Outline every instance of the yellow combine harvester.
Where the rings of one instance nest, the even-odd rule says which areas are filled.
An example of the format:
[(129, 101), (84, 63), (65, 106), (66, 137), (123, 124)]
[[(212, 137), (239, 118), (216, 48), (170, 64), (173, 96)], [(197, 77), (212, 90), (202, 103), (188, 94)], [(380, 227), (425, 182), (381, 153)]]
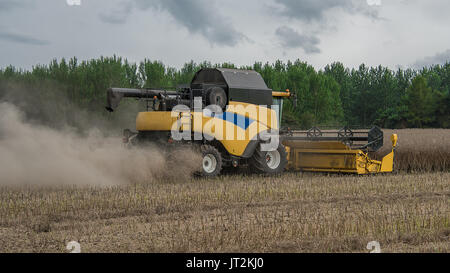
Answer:
[(203, 69), (196, 73), (190, 85), (180, 88), (176, 91), (114, 88), (109, 89), (107, 95), (107, 109), (113, 112), (123, 97), (143, 99), (147, 100), (147, 111), (138, 114), (136, 124), (137, 133), (128, 130), (124, 130), (124, 141), (131, 145), (139, 145), (151, 142), (170, 148), (176, 148), (180, 145), (192, 145), (202, 152), (202, 176), (218, 176), (224, 168), (236, 168), (242, 165), (248, 166), (257, 173), (278, 174), (286, 170), (299, 171), (351, 173), (362, 174), (392, 172), (394, 152), (398, 136), (392, 135), (392, 152), (379, 161), (369, 159), (368, 152), (379, 150), (383, 144), (383, 133), (377, 126), (368, 131), (353, 131), (347, 128), (335, 131), (328, 130), (324, 131), (314, 128), (308, 131), (280, 130), (284, 100), (292, 98), (289, 92), (275, 92), (268, 88), (260, 74), (254, 71), (216, 68), (218, 69)]

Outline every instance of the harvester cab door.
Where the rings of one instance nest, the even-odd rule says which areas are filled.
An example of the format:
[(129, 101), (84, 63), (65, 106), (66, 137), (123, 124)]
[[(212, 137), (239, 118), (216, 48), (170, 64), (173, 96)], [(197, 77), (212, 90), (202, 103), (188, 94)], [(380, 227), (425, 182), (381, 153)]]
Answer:
[(290, 92), (288, 88), (285, 92), (281, 92), (275, 91), (272, 92), (273, 100), (273, 105), (272, 109), (276, 112), (278, 119), (278, 123), (280, 129), (282, 125), (282, 123), (281, 125), (283, 112), (284, 100), (290, 98), (295, 98), (296, 100), (296, 96), (293, 96)]
[(272, 110), (274, 110), (276, 112), (279, 126), (279, 128), (281, 128), (281, 124), (283, 111), (283, 107), (284, 99), (279, 97), (274, 97), (273, 100), (273, 105)]

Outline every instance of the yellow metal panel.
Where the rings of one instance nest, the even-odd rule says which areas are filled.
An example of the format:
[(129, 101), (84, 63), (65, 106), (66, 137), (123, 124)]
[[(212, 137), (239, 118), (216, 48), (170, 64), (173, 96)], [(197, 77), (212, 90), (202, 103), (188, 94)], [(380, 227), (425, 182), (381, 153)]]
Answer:
[[(268, 129), (266, 125), (254, 122), (245, 130), (230, 122), (217, 118), (213, 118), (205, 116), (200, 112), (196, 112), (185, 116), (181, 116), (180, 122), (182, 126), (181, 129), (191, 130), (191, 126), (190, 123), (192, 118), (192, 131), (206, 134), (213, 137), (221, 142), (230, 154), (238, 156), (242, 155), (251, 140), (256, 138), (259, 133)], [(138, 114), (136, 121), (136, 129), (139, 131), (171, 131), (178, 121), (177, 117), (172, 117), (172, 112), (142, 112)]]
[[(278, 122), (278, 118), (276, 112), (273, 110), (264, 106), (261, 106), (247, 103), (239, 102), (235, 102), (231, 101), (228, 106), (226, 112), (233, 113), (252, 119), (260, 123), (265, 125), (266, 127), (278, 130), (279, 127)], [(272, 106), (267, 106), (270, 107)]]
[(231, 122), (218, 118), (205, 116), (200, 112), (195, 112), (193, 115), (193, 125), (192, 127), (194, 132), (202, 133), (212, 137), (222, 143), (227, 151), (232, 155), (241, 156), (244, 152), (251, 140), (256, 139), (261, 132), (269, 130), (267, 126), (257, 121), (251, 123), (249, 127), (245, 130)]
[(142, 112), (138, 114), (136, 121), (136, 129), (139, 131), (169, 131), (172, 129), (172, 125), (177, 119), (171, 117), (171, 112)]
[(363, 173), (358, 173), (358, 171), (357, 170), (349, 169), (348, 170), (344, 169), (328, 169), (310, 168), (304, 168), (300, 170), (306, 172), (324, 172), (341, 173), (350, 173), (361, 174), (365, 174)]
[[(217, 118), (213, 118), (205, 116), (200, 112), (194, 113), (193, 126), (194, 132), (202, 133), (211, 137), (221, 142), (224, 146), (227, 151), (232, 155), (239, 156), (243, 154), (247, 146), (250, 141), (249, 134), (249, 130), (244, 130), (230, 122)], [(200, 118), (195, 116), (201, 116), (201, 124), (199, 124)]]
[(329, 150), (340, 150), (347, 151), (351, 150), (348, 146), (340, 142), (334, 141), (335, 142), (330, 141), (326, 142), (314, 141), (303, 141), (293, 140), (289, 140), (287, 141), (283, 141), (283, 144), (292, 148), (301, 149), (308, 149)]
[(394, 149), (392, 152), (387, 155), (382, 159), (381, 166), (381, 172), (391, 172), (393, 171), (394, 153)]
[(355, 154), (349, 154), (341, 153), (337, 154), (327, 153), (325, 150), (320, 153), (313, 153), (306, 151), (293, 149), (290, 153), (290, 159), (291, 163), (290, 166), (297, 170), (301, 170), (307, 168), (320, 169), (341, 170), (343, 169), (352, 170), (356, 169), (356, 165)]
[[(296, 141), (287, 141), (283, 144), (287, 145), (289, 153), (288, 160), (288, 170), (319, 172), (336, 172), (362, 174), (377, 173), (381, 171), (382, 162), (370, 159), (367, 154), (360, 150), (352, 150), (347, 146), (339, 142), (318, 142)], [(385, 170), (389, 172), (389, 163), (392, 169), (392, 165), (389, 155), (385, 158)]]

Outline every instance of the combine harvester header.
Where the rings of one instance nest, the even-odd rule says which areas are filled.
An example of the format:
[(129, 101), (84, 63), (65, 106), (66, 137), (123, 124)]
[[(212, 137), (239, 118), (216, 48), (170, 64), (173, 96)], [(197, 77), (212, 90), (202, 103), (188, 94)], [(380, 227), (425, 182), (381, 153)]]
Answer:
[[(383, 145), (384, 135), (380, 128), (374, 127), (370, 130), (352, 130), (348, 128), (337, 130), (321, 130), (317, 127), (307, 131), (285, 129), (280, 130), (282, 118), (284, 101), (290, 99), (297, 105), (297, 98), (289, 92), (279, 92), (269, 89), (260, 74), (254, 71), (216, 68), (217, 69), (203, 69), (197, 72), (190, 85), (181, 87), (174, 91), (147, 89), (134, 89), (112, 88), (107, 91), (107, 110), (113, 112), (123, 98), (135, 98), (147, 100), (147, 111), (138, 114), (136, 122), (136, 133), (129, 130), (124, 131), (125, 142), (129, 145), (137, 146), (150, 142), (167, 147), (169, 151), (183, 145), (189, 145), (197, 148), (203, 155), (201, 175), (212, 177), (220, 174), (222, 169), (248, 166), (257, 173), (278, 174), (286, 170), (293, 171), (327, 172), (366, 174), (392, 172), (394, 152), (398, 139), (397, 135), (391, 135), (392, 151), (380, 161), (369, 158), (369, 152), (377, 152)], [(276, 134), (278, 138), (277, 146), (270, 149), (263, 148), (270, 142), (263, 136)], [(218, 114), (205, 111), (204, 107), (214, 106), (222, 112)], [(185, 138), (181, 139), (174, 138), (174, 131), (183, 133)]]
[(288, 169), (299, 171), (322, 172), (335, 172), (365, 174), (385, 172), (392, 172), (393, 168), (394, 150), (397, 144), (398, 138), (396, 134), (391, 136), (392, 144), (392, 152), (385, 156), (382, 161), (372, 160), (368, 155), (368, 151), (378, 151), (383, 145), (384, 138), (383, 133), (378, 127), (374, 127), (369, 131), (353, 131), (347, 128), (344, 128), (338, 131), (322, 131), (316, 127), (308, 131), (290, 131), (282, 137), (282, 143), (287, 147), (289, 158)]

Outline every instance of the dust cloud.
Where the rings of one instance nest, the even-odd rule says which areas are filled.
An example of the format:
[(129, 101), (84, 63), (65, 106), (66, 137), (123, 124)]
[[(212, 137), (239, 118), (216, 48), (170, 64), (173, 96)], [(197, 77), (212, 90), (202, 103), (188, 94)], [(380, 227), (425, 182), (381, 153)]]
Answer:
[(54, 129), (44, 125), (27, 122), (22, 111), (13, 104), (0, 102), (0, 185), (118, 185), (126, 183), (143, 183), (155, 181), (163, 181), (171, 179), (188, 179), (196, 169), (198, 160), (193, 159), (198, 155), (190, 150), (178, 150), (176, 156), (170, 156), (172, 162), (168, 162), (167, 157), (158, 147), (150, 147), (129, 149), (123, 146), (120, 137), (105, 136), (99, 129), (88, 129), (84, 135), (78, 134), (69, 128), (63, 129)]

